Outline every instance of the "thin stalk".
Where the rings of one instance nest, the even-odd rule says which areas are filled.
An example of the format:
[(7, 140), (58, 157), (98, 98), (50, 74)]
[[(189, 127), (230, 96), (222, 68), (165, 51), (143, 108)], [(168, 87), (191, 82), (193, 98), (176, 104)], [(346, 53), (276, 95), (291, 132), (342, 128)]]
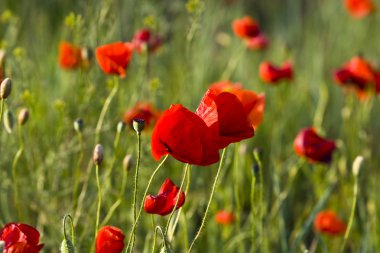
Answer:
[(152, 249), (152, 253), (154, 253), (156, 242), (156, 230), (157, 232), (154, 218), (154, 216), (155, 215), (151, 214), (151, 218), (152, 226), (154, 231), (153, 238)]
[(14, 201), (18, 216), (18, 220), (22, 220), (22, 212), (20, 207), (19, 196), (18, 182), (17, 169), (17, 165), (20, 158), (23, 152), (24, 148), (24, 144), (22, 136), (22, 125), (19, 125), (18, 132), (19, 136), (20, 146), (14, 158), (12, 165), (12, 172), (14, 191)]
[(254, 174), (252, 175), (251, 186), (251, 192), (250, 196), (251, 206), (251, 217), (252, 221), (251, 236), (251, 253), (255, 252), (254, 251), (255, 245), (255, 214), (254, 210), (255, 192), (255, 188), (256, 178)]
[(259, 196), (259, 204), (260, 208), (259, 213), (260, 224), (259, 229), (260, 238), (260, 242), (259, 244), (262, 249), (264, 246), (264, 228), (263, 224), (264, 212), (264, 207), (265, 209), (263, 194), (264, 190), (263, 167), (261, 160), (261, 159), (258, 154), (259, 153), (255, 153), (255, 159), (257, 163), (259, 170), (260, 189)]
[(76, 169), (74, 175), (74, 179), (73, 200), (74, 201), (73, 206), (73, 210), (76, 210), (77, 204), (77, 194), (79, 185), (81, 168), (82, 160), (83, 162), (84, 153), (83, 136), (81, 132), (79, 130), (78, 133), (78, 138), (80, 146), (80, 150), (77, 163)]
[(153, 172), (149, 180), (143, 196), (142, 203), (141, 202), (140, 208), (137, 214), (135, 222), (133, 223), (131, 231), (126, 249), (125, 248), (125, 253), (127, 253), (130, 246), (132, 242), (132, 239), (136, 229), (137, 225), (138, 222), (141, 215), (144, 204), (144, 202), (150, 187), (153, 180), (155, 176), (164, 163), (168, 157), (168, 155), (167, 154), (164, 158)]
[(236, 57), (231, 57), (227, 64), (227, 65), (221, 76), (221, 79), (219, 80), (228, 80), (230, 79), (238, 64), (240, 59), (244, 54), (246, 52), (246, 48), (244, 47), (242, 47), (238, 53), (233, 55)]
[(0, 124), (2, 119), (3, 113), (5, 100), (3, 99), (1, 99), (0, 108)]
[(208, 212), (211, 205), (212, 199), (213, 201), (213, 196), (215, 192), (219, 176), (222, 166), (223, 168), (225, 154), (226, 152), (226, 148), (224, 148), (221, 156), (219, 165), (216, 176), (215, 177), (211, 192), (209, 199), (204, 215), (202, 219), (201, 225), (198, 230), (192, 242), (188, 251), (188, 253), (190, 253), (192, 250), (204, 227), (207, 217)]
[[(239, 159), (238, 161), (239, 155), (239, 143), (236, 143), (234, 146), (233, 171), (234, 187), (234, 195), (236, 207), (236, 224), (239, 229), (241, 222), (241, 207), (239, 189), (239, 182), (238, 178), (239, 172)], [(238, 252), (242, 252), (243, 250), (243, 246), (241, 240), (238, 247)]]
[[(136, 204), (137, 200), (138, 182), (139, 169), (141, 156), (141, 134), (137, 133), (137, 159), (135, 171), (134, 184), (134, 190), (132, 206), (133, 214), (133, 221), (135, 224), (137, 217), (137, 209)], [(131, 251), (132, 253), (133, 249), (135, 240), (135, 235), (133, 232), (133, 238), (132, 242)]]
[(180, 197), (185, 180), (187, 175), (187, 171), (189, 170), (190, 166), (190, 164), (186, 164), (182, 179), (178, 194), (177, 195), (175, 204), (173, 209), (169, 216), (166, 227), (165, 228), (165, 236), (169, 235), (168, 234), (168, 233), (170, 222), (173, 216), (174, 212), (175, 212), (180, 199)]
[(98, 229), (99, 229), (100, 213), (102, 199), (102, 195), (100, 182), (99, 175), (99, 166), (97, 163), (96, 168), (96, 179), (98, 191), (98, 196), (97, 213), (96, 218), (95, 235), (95, 239), (96, 241), (96, 237)]

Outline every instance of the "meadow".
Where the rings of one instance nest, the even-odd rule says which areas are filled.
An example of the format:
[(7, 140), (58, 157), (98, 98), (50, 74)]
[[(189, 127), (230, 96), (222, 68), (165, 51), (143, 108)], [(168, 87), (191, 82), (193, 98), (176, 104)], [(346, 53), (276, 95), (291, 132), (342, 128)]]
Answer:
[[(346, 9), (345, 1), (329, 0), (282, 0), (260, 1), (238, 0), (139, 1), (125, 0), (82, 1), (68, 0), (1, 0), (0, 5), (0, 87), (1, 107), (0, 146), (0, 229), (10, 222), (27, 224), (38, 230), (40, 236), (34, 248), (10, 249), (4, 230), (0, 230), (0, 242), (5, 241), (3, 252), (39, 253), (74, 252), (118, 253), (123, 252), (321, 252), (325, 253), (348, 252), (380, 253), (380, 199), (378, 195), (380, 174), (380, 99), (380, 15), (374, 8), (368, 16), (356, 17)], [(215, 133), (194, 114), (207, 90), (214, 84), (222, 81), (227, 84), (221, 95), (243, 106), (242, 98), (232, 92), (249, 91), (265, 97), (265, 104), (249, 114), (256, 122), (245, 125), (247, 132), (224, 145), (215, 146), (221, 139), (208, 142), (202, 133)], [(99, 48), (119, 41), (133, 48), (123, 69), (104, 60)], [(167, 177), (178, 187), (163, 195), (165, 208), (157, 207), (161, 197), (153, 198), (150, 210), (161, 215), (147, 213), (148, 207), (144, 206), (145, 192), (156, 196)], [(308, 141), (294, 142), (301, 131), (311, 127), (321, 138), (331, 140), (330, 146), (322, 142), (307, 147)], [(270, 82), (264, 79), (282, 71), (264, 71), (262, 63), (268, 61), (278, 66), (289, 62), (286, 78)], [(171, 104), (180, 104), (192, 111), (166, 122)], [(106, 225), (119, 228), (123, 235), (100, 239), (98, 230)], [(239, 29), (234, 21), (249, 16), (255, 21), (255, 31)], [(263, 34), (269, 44), (255, 49), (247, 47), (248, 39)], [(319, 214), (327, 210), (334, 212), (339, 218), (323, 223), (316, 221)], [(226, 121), (243, 112), (225, 105)], [(218, 100), (210, 95), (219, 112), (218, 128), (222, 136), (222, 108), (218, 107)], [(70, 43), (74, 56), (62, 54), (62, 42)], [(135, 35), (144, 28), (157, 37), (146, 42), (143, 34)], [(151, 104), (141, 113), (133, 111), (135, 105), (142, 102)], [(199, 138), (202, 143), (202, 151), (190, 148)], [(240, 127), (241, 121), (227, 125), (230, 129)], [(203, 154), (212, 150), (218, 159)], [(168, 146), (163, 138), (177, 145)], [(11, 79), (11, 92), (4, 87), (9, 84)], [(183, 190), (186, 199), (177, 196)], [(132, 119), (144, 117), (145, 122)]]

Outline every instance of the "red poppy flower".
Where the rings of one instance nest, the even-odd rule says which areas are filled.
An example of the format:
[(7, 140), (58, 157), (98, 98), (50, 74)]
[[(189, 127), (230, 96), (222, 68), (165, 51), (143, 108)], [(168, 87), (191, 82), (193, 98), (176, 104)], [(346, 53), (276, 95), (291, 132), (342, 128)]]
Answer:
[(281, 80), (292, 80), (293, 76), (293, 68), (291, 63), (289, 62), (285, 62), (281, 67), (277, 67), (272, 64), (269, 62), (263, 62), (260, 64), (259, 71), (259, 75), (261, 79), (265, 82), (270, 83), (276, 83), (280, 81)]
[(328, 210), (324, 211), (319, 212), (315, 218), (314, 222), (314, 226), (316, 230), (322, 233), (329, 235), (339, 235), (344, 233), (346, 229), (346, 225), (339, 219), (335, 212)]
[(361, 57), (359, 56), (353, 58), (342, 67), (334, 72), (334, 80), (340, 85), (345, 87), (349, 89), (353, 89), (355, 91), (359, 98), (363, 99), (366, 98), (371, 89), (377, 91), (377, 87), (378, 81), (377, 74), (372, 67), (371, 64)]
[(122, 231), (119, 228), (111, 226), (105, 226), (98, 230), (96, 241), (96, 253), (120, 253), (123, 251), (124, 245), (124, 240), (125, 236)]
[(242, 85), (238, 83), (233, 83), (229, 81), (222, 81), (211, 85), (209, 88), (217, 93), (225, 92), (229, 92), (235, 95), (239, 100), (241, 102), (248, 117), (248, 120), (255, 130), (262, 121), (264, 112), (265, 104), (265, 94), (256, 94), (255, 92), (243, 89)]
[(266, 49), (269, 43), (269, 42), (267, 38), (264, 34), (260, 33), (260, 34), (254, 37), (250, 38), (246, 40), (245, 41), (248, 48), (254, 50), (262, 50)]
[(155, 52), (161, 45), (161, 41), (162, 43), (161, 37), (157, 35), (152, 33), (149, 29), (145, 28), (143, 28), (135, 33), (133, 38), (133, 42), (135, 47), (138, 52), (142, 52), (144, 44), (146, 46), (149, 52)]
[(116, 43), (109, 44), (101, 46), (96, 49), (96, 57), (99, 65), (103, 71), (107, 74), (116, 74), (121, 77), (125, 77), (126, 73), (126, 68), (127, 68), (132, 57), (133, 51), (133, 44), (131, 43), (116, 42)]
[(7, 223), (0, 231), (0, 240), (5, 242), (5, 248), (4, 253), (10, 253), (14, 252), (21, 253), (38, 253), (42, 249), (44, 245), (39, 243), (40, 235), (38, 231), (34, 228), (28, 225), (19, 223)]
[(218, 211), (215, 216), (215, 221), (219, 224), (224, 225), (228, 225), (232, 224), (235, 220), (235, 216), (234, 213), (224, 210), (220, 210), (222, 211)]
[[(162, 185), (157, 196), (152, 195), (148, 195), (145, 200), (144, 205), (144, 209), (147, 213), (156, 214), (163, 216), (170, 214), (173, 210), (175, 206), (179, 192), (179, 187), (173, 184), (173, 183), (170, 179), (166, 179)], [(182, 207), (185, 201), (185, 195), (183, 191), (180, 194), (180, 198), (177, 204), (176, 209)]]
[(372, 0), (345, 0), (344, 3), (347, 10), (352, 17), (359, 19), (364, 17), (375, 11), (375, 6)]
[(336, 145), (334, 141), (322, 138), (316, 132), (314, 128), (306, 128), (302, 129), (296, 137), (294, 143), (294, 149), (296, 153), (300, 156), (304, 156), (312, 163), (316, 162), (320, 162), (327, 163), (331, 161), (333, 152), (336, 148)]
[(137, 102), (134, 107), (125, 112), (124, 117), (124, 123), (131, 126), (132, 128), (133, 120), (136, 119), (144, 119), (146, 127), (147, 126), (154, 124), (157, 120), (159, 118), (160, 114), (154, 107), (151, 103), (141, 102)]
[(260, 29), (259, 26), (255, 20), (248, 16), (246, 16), (240, 19), (235, 19), (232, 24), (232, 29), (236, 36), (244, 39), (251, 38), (256, 36), (260, 33)]
[(219, 155), (217, 143), (218, 138), (217, 133), (214, 129), (207, 127), (206, 123), (198, 116), (178, 103), (177, 105), (172, 105), (169, 109), (165, 111), (157, 122), (153, 130), (151, 144), (153, 157), (158, 161), (163, 155), (170, 154), (176, 159), (183, 162), (198, 165), (209, 165), (215, 163), (219, 160)]
[(251, 138), (254, 134), (254, 130), (249, 122), (247, 113), (246, 113), (243, 105), (234, 94), (227, 92), (218, 93), (210, 89), (209, 89), (204, 96), (199, 106), (196, 111), (196, 114), (203, 119), (207, 126), (215, 131), (219, 131), (219, 149), (223, 148), (227, 146), (231, 143), (238, 142), (244, 139)]
[(61, 42), (59, 46), (59, 62), (60, 66), (64, 69), (73, 69), (78, 68), (81, 66), (82, 62), (81, 48), (77, 46), (67, 42)]

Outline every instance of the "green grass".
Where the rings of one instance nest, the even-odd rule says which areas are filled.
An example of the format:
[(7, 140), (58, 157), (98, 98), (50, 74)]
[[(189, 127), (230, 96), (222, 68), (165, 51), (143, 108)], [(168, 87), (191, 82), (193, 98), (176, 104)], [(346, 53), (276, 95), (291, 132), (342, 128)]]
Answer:
[[(18, 216), (14, 201), (14, 180), (12, 176), (12, 163), (19, 147), (18, 125), (10, 135), (1, 126), (0, 133), (0, 225), (13, 221), (31, 224), (39, 229), (45, 252), (57, 253), (62, 239), (62, 217), (69, 212), (74, 217), (77, 252), (89, 252), (93, 244), (97, 199), (95, 168), (91, 161), (94, 145), (94, 131), (102, 106), (113, 85), (113, 78), (104, 74), (95, 61), (89, 71), (63, 71), (58, 66), (58, 43), (64, 40), (93, 48), (106, 43), (131, 39), (135, 31), (148, 23), (157, 29), (164, 37), (163, 46), (157, 54), (151, 57), (151, 70), (148, 82), (144, 82), (145, 69), (143, 56), (135, 54), (106, 116), (99, 142), (104, 146), (104, 162), (99, 171), (103, 190), (101, 221), (117, 199), (123, 174), (122, 159), (128, 153), (136, 160), (136, 137), (134, 131), (128, 128), (123, 132), (117, 150), (113, 149), (117, 123), (121, 120), (125, 111), (141, 99), (154, 102), (157, 107), (163, 110), (175, 103), (180, 103), (192, 110), (196, 108), (209, 84), (219, 81), (229, 61), (236, 61), (236, 67), (229, 79), (243, 84), (245, 88), (267, 94), (264, 121), (255, 134), (254, 138), (235, 145), (230, 145), (205, 228), (195, 247), (193, 252), (263, 252), (301, 252), (317, 241), (317, 252), (339, 252), (343, 237), (332, 238), (315, 233), (309, 222), (319, 209), (333, 209), (347, 222), (349, 218), (353, 197), (354, 178), (350, 166), (357, 155), (363, 155), (365, 160), (359, 179), (359, 192), (353, 226), (345, 252), (378, 252), (380, 248), (380, 234), (378, 189), (380, 160), (378, 153), (380, 149), (380, 100), (376, 97), (362, 103), (352, 94), (346, 93), (332, 81), (332, 71), (359, 52), (372, 62), (379, 63), (380, 53), (378, 28), (380, 17), (378, 13), (359, 21), (353, 20), (344, 10), (342, 1), (328, 0), (302, 1), (287, 0), (257, 1), (238, 1), (233, 5), (226, 5), (220, 0), (201, 2), (201, 8), (192, 13), (187, 12), (185, 1), (68, 1), (6, 0), (0, 2), (0, 44), (7, 52), (6, 72), (14, 84), (12, 93), (5, 106), (16, 115), (24, 106), (30, 110), (30, 119), (21, 130), (25, 147), (17, 164), (17, 182), (22, 217)], [(191, 166), (191, 186), (172, 242), (173, 252), (185, 252), (185, 245), (189, 245), (199, 227), (218, 165), (208, 167)], [(293, 152), (293, 140), (301, 128), (315, 125), (325, 137), (338, 140), (339, 146), (331, 165), (308, 165)], [(231, 20), (248, 14), (258, 20), (270, 43), (268, 50), (263, 52), (246, 51), (239, 59), (239, 54), (244, 46), (231, 32)], [(264, 84), (258, 79), (258, 66), (262, 60), (271, 60), (278, 64), (290, 58), (295, 65), (295, 80), (275, 87)], [(127, 189), (120, 205), (107, 223), (121, 228), (128, 238), (132, 223), (133, 173), (133, 169), (128, 172)], [(73, 187), (81, 146), (72, 124), (76, 118), (84, 119), (83, 145), (83, 159), (80, 163), (81, 178), (79, 190), (83, 188), (83, 177), (89, 172), (89, 182), (86, 196), (80, 202), (80, 213), (73, 213)], [(149, 176), (157, 165), (150, 153), (150, 130), (142, 134), (142, 156), (139, 182), (138, 207)], [(156, 192), (165, 178), (170, 177), (178, 186), (181, 181), (184, 165), (170, 157), (155, 178), (150, 193)], [(135, 252), (149, 252), (152, 242), (153, 231), (150, 215), (143, 213), (137, 231)], [(252, 151), (257, 146), (263, 150), (263, 182), (256, 180), (254, 206), (251, 207), (252, 168), (255, 163)], [(240, 222), (223, 228), (214, 222), (213, 216), (218, 209), (227, 209), (236, 212)], [(156, 224), (164, 227), (168, 217), (155, 217)], [(221, 45), (217, 40), (221, 33), (227, 35), (227, 43)], [(111, 176), (106, 176), (114, 155), (116, 159)], [(149, 87), (149, 95), (142, 97), (141, 85)], [(252, 227), (255, 228), (255, 243), (251, 242)], [(263, 187), (263, 204), (260, 203), (260, 191)], [(157, 239), (157, 249), (162, 239)], [(6, 18), (8, 10), (13, 14)], [(263, 220), (259, 219), (262, 210)]]

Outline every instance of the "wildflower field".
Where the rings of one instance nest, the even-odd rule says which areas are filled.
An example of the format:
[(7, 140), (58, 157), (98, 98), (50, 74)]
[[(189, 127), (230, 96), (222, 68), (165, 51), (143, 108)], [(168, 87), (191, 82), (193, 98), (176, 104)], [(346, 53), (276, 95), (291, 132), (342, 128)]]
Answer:
[(104, 253), (155, 252), (318, 253), (375, 253), (380, 252), (380, 156), (380, 21), (378, 0), (282, 0), (260, 1), (238, 0), (174, 0), (170, 1), (94, 0), (0, 0), (0, 253)]

